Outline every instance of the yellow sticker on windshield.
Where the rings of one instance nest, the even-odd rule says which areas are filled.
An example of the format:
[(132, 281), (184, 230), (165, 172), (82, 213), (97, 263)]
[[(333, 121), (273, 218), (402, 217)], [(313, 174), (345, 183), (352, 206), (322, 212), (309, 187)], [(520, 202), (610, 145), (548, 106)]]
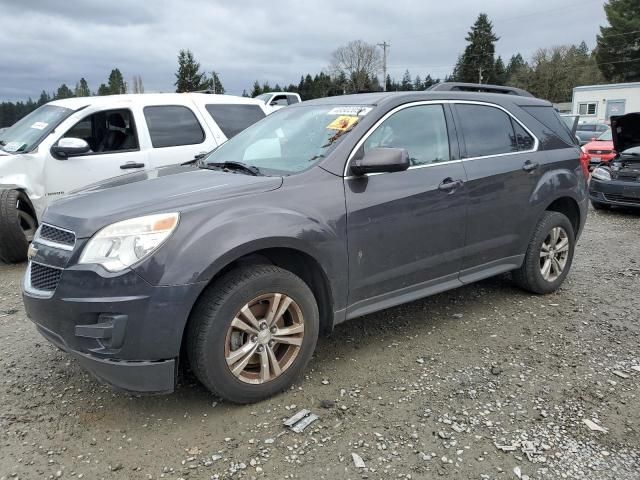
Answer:
[(359, 119), (358, 116), (350, 116), (342, 115), (333, 120), (326, 128), (328, 129), (337, 130), (343, 131), (348, 129), (355, 125)]

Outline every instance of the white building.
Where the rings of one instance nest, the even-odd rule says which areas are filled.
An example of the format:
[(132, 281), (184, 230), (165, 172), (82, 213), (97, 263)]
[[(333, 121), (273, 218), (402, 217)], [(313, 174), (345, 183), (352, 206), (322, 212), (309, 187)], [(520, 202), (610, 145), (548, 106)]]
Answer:
[(631, 83), (626, 83), (584, 86), (575, 87), (573, 90), (572, 113), (580, 116), (580, 121), (599, 122), (609, 122), (609, 117), (613, 115), (620, 115), (632, 112), (640, 112), (640, 82), (635, 82)]

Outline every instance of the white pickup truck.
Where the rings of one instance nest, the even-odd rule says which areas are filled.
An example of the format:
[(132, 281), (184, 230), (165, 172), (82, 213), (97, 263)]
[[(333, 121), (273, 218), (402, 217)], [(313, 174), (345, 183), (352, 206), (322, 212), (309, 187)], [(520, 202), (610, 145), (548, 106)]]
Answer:
[(34, 235), (43, 212), (49, 203), (71, 191), (96, 182), (125, 173), (185, 162), (211, 150), (250, 125), (275, 110), (260, 100), (232, 96), (201, 93), (162, 94), (135, 94), (97, 97), (81, 97), (53, 101), (39, 108), (0, 134), (0, 261), (17, 262), (26, 259), (28, 245)]
[(287, 92), (269, 92), (253, 97), (264, 102), (265, 105), (274, 109), (279, 109), (289, 105), (301, 102), (301, 98), (299, 94), (295, 93)]

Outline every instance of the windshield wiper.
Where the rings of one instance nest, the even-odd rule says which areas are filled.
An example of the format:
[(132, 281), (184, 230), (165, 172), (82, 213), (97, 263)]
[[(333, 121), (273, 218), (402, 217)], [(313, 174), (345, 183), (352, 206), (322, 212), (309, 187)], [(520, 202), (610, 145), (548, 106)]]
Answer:
[(236, 161), (225, 161), (227, 162), (208, 163), (201, 165), (200, 164), (201, 168), (211, 168), (209, 167), (231, 170), (240, 170), (248, 173), (254, 176), (262, 175), (259, 168), (255, 166), (249, 165), (242, 162)]

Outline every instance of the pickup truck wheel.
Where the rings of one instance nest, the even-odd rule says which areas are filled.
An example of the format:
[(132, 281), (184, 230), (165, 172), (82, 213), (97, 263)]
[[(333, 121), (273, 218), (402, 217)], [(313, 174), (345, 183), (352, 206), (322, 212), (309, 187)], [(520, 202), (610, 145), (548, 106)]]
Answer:
[(272, 265), (249, 265), (229, 272), (207, 288), (194, 308), (187, 330), (187, 355), (192, 369), (199, 380), (214, 394), (236, 403), (252, 403), (271, 396), (290, 386), (303, 370), (313, 354), (319, 331), (319, 317), (317, 304), (314, 295), (304, 281), (288, 271)]
[(37, 221), (32, 212), (27, 196), (23, 192), (16, 190), (0, 190), (0, 260), (9, 263), (20, 262), (26, 260), (28, 245), (33, 239), (37, 226)]
[(540, 220), (529, 243), (523, 264), (520, 269), (513, 271), (513, 277), (516, 284), (525, 290), (538, 294), (546, 294), (556, 291), (564, 281), (571, 267), (575, 245), (575, 237), (572, 225), (566, 216), (558, 212), (546, 211)]

